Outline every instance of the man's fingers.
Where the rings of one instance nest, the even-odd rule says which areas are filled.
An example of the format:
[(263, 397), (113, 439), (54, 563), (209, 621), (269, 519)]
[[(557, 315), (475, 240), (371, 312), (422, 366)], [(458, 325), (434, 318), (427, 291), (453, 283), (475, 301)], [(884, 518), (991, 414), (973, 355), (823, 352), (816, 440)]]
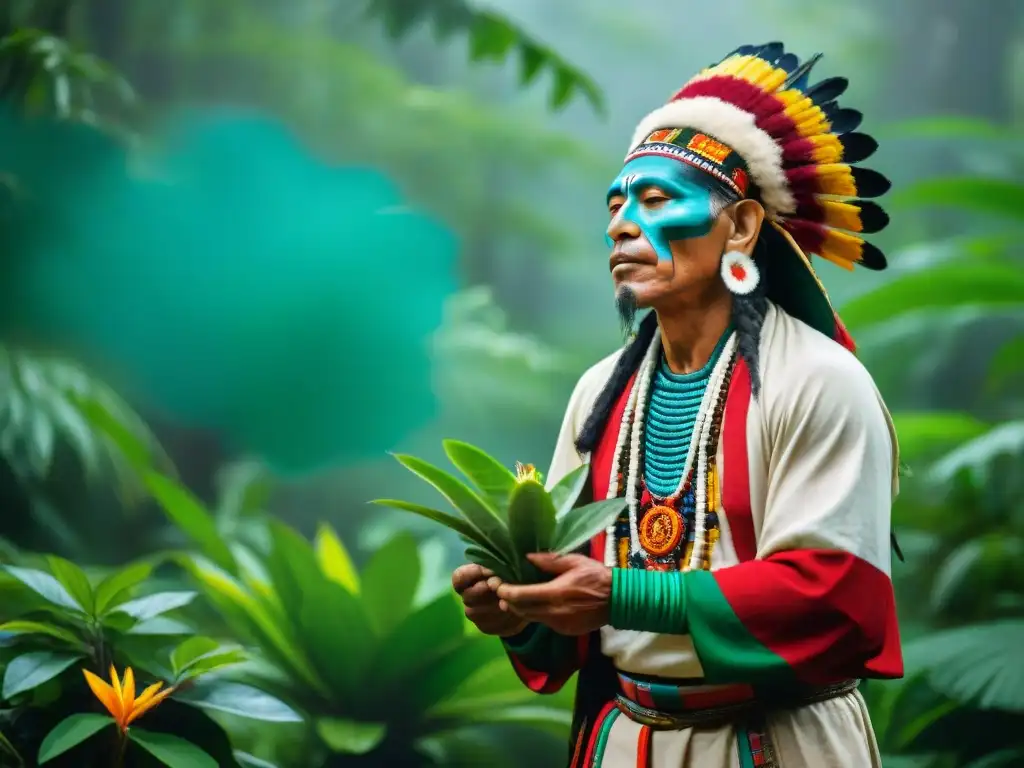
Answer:
[(528, 554), (527, 558), (530, 562), (541, 570), (548, 573), (558, 575), (566, 572), (572, 568), (582, 563), (587, 563), (590, 559), (578, 554), (560, 555), (556, 553), (546, 552)]
[(554, 582), (548, 582), (543, 584), (533, 585), (516, 585), (502, 584), (497, 591), (498, 597), (517, 609), (526, 609), (549, 604), (558, 592), (558, 586), (553, 586)]
[(461, 595), (464, 605), (468, 606), (478, 606), (496, 603), (496, 597), (486, 581), (479, 581), (464, 590)]
[(480, 566), (476, 564), (470, 563), (461, 566), (454, 571), (452, 578), (452, 583), (453, 587), (457, 593), (461, 594), (472, 585), (478, 582), (484, 581), (493, 574)]

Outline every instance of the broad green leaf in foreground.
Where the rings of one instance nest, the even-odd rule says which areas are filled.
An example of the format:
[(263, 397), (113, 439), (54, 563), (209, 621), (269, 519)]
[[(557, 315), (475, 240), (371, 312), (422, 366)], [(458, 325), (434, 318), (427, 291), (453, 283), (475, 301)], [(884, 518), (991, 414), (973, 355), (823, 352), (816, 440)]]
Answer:
[(53, 728), (43, 740), (39, 750), (37, 761), (40, 765), (64, 753), (85, 741), (106, 727), (115, 723), (110, 716), (94, 714), (74, 714), (64, 719)]
[(81, 658), (81, 654), (75, 654), (42, 651), (23, 654), (10, 661), (5, 669), (2, 688), (2, 697), (8, 700), (17, 695), (31, 690), (56, 677)]
[(129, 737), (132, 741), (170, 768), (218, 768), (217, 761), (204, 751), (192, 743), (176, 736), (166, 733), (149, 732), (133, 727), (128, 731)]
[(582, 493), (589, 479), (589, 465), (585, 464), (568, 474), (557, 483), (550, 491), (553, 503), (557, 510), (557, 518), (561, 519), (572, 509)]
[(52, 574), (74, 599), (86, 612), (91, 614), (94, 610), (94, 594), (88, 578), (81, 568), (69, 561), (59, 557), (50, 555), (47, 559)]
[(0, 632), (7, 632), (15, 634), (28, 634), (45, 635), (61, 641), (76, 648), (84, 648), (83, 642), (69, 630), (55, 625), (41, 622), (24, 620), (16, 620), (0, 624)]
[(319, 527), (314, 543), (314, 547), (320, 568), (328, 578), (355, 595), (360, 593), (360, 581), (359, 576), (348, 551), (333, 528), (325, 524)]
[(969, 626), (935, 633), (908, 645), (906, 652), (908, 664), (919, 665), (928, 670), (928, 680), (936, 690), (960, 702), (971, 703), (982, 709), (997, 709), (1017, 713), (1024, 713), (1024, 664), (1020, 664), (1020, 650), (1024, 645), (1024, 620), (1008, 620)]
[(614, 522), (625, 507), (625, 499), (611, 499), (592, 503), (576, 509), (559, 521), (555, 534), (552, 549), (560, 554), (568, 554), (583, 545)]
[[(510, 535), (519, 557), (525, 560), (526, 554), (548, 551), (551, 546), (556, 524), (556, 511), (550, 495), (537, 480), (529, 479), (518, 483), (510, 498), (508, 514)], [(521, 563), (522, 575), (532, 581), (538, 576), (526, 562)]]
[(466, 485), (450, 474), (416, 457), (404, 455), (395, 455), (398, 461), (438, 490), (494, 550), (507, 556), (512, 556), (511, 543), (504, 522)]
[(302, 718), (296, 711), (279, 699), (265, 692), (246, 684), (231, 682), (208, 682), (201, 681), (195, 687), (177, 695), (180, 699), (202, 709), (220, 712), (242, 718), (265, 722), (288, 723), (301, 722)]
[(5, 571), (50, 603), (60, 607), (81, 613), (85, 612), (84, 607), (77, 602), (60, 582), (50, 574), (38, 570), (13, 566), (4, 566)]
[(463, 442), (454, 440), (447, 440), (442, 444), (449, 459), (483, 494), (484, 498), (492, 503), (497, 511), (503, 511), (507, 506), (509, 497), (515, 487), (515, 475), (501, 463), (479, 448)]
[(338, 753), (361, 755), (370, 752), (382, 742), (386, 734), (386, 725), (379, 723), (371, 723), (333, 718), (324, 718), (317, 721), (316, 728), (317, 732), (331, 750)]

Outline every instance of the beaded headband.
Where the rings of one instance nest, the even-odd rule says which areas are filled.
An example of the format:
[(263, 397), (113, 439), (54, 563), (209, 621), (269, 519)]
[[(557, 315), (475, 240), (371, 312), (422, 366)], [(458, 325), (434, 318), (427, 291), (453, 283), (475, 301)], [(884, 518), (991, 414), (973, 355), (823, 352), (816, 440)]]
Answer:
[(749, 185), (749, 170), (741, 155), (722, 142), (700, 131), (689, 128), (659, 129), (652, 132), (626, 156), (625, 163), (642, 156), (663, 156), (676, 159), (709, 175), (729, 198), (746, 198)]

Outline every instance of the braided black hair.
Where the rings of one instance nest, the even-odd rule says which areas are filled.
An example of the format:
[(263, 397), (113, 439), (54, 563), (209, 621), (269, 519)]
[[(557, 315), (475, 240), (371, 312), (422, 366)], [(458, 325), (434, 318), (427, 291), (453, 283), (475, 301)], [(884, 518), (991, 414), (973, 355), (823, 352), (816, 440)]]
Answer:
[(611, 376), (596, 401), (583, 427), (576, 440), (576, 449), (581, 453), (588, 453), (594, 450), (603, 433), (612, 409), (634, 373), (638, 368), (658, 328), (657, 319), (654, 311), (650, 311), (641, 322), (636, 334), (622, 353)]
[(747, 295), (733, 294), (732, 322), (737, 334), (738, 355), (747, 363), (750, 374), (752, 396), (756, 399), (760, 392), (759, 353), (761, 334), (769, 304), (767, 296), (766, 254), (768, 247), (764, 239), (759, 237), (755, 247), (753, 258), (761, 277), (756, 289)]

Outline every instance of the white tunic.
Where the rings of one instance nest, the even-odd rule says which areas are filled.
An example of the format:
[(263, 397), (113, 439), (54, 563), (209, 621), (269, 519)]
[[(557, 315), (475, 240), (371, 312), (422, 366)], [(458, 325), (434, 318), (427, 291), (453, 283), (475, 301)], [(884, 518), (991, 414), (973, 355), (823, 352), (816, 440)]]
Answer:
[[(749, 406), (746, 425), (750, 506), (758, 559), (777, 552), (807, 548), (839, 549), (852, 553), (887, 574), (890, 570), (890, 506), (898, 490), (898, 450), (891, 418), (868, 372), (852, 353), (810, 327), (772, 305), (763, 325), (760, 353), (761, 393)], [(788, 768), (878, 768), (880, 759), (864, 701), (858, 691), (827, 701), (769, 715), (767, 729), (776, 762), (760, 764)], [(669, 678), (699, 678), (705, 676), (691, 637), (603, 628), (602, 649), (620, 671)], [(651, 768), (737, 768), (740, 764), (735, 728), (729, 727), (654, 732), (651, 743)], [(615, 367), (619, 352), (594, 365), (582, 376), (570, 400), (547, 478), (553, 483), (588, 460), (575, 450), (574, 442), (597, 397)], [(608, 768), (635, 768), (640, 725), (621, 715), (612, 727), (602, 764)], [(723, 509), (718, 495), (720, 538), (711, 555), (711, 571), (739, 563), (729, 524), (729, 509)], [(813, 442), (806, 437), (821, 433), (821, 424), (831, 425), (832, 439)], [(722, 473), (720, 488), (729, 483), (720, 443), (717, 465)]]

